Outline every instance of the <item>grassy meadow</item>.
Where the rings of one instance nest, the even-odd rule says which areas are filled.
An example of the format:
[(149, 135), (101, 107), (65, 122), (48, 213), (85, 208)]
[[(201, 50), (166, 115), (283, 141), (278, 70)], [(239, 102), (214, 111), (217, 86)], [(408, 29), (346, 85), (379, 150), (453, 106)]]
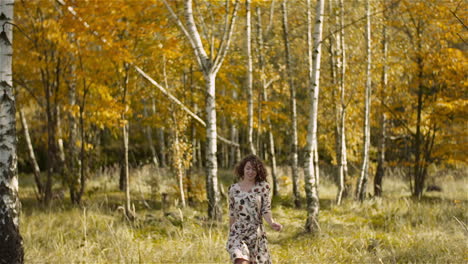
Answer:
[[(138, 217), (135, 222), (127, 222), (121, 210), (125, 195), (118, 190), (118, 169), (107, 169), (90, 178), (82, 207), (71, 206), (65, 190), (64, 198), (58, 197), (49, 208), (42, 208), (35, 199), (31, 175), (20, 175), (20, 194), (22, 209), (20, 228), (24, 241), (26, 263), (229, 263), (229, 257), (224, 248), (228, 231), (227, 206), (223, 196), (224, 220), (219, 224), (207, 220), (203, 194), (204, 180), (202, 173), (192, 175), (192, 182), (195, 187), (193, 206), (183, 209), (177, 207), (177, 186), (174, 177), (162, 170), (158, 171), (157, 178), (151, 167), (147, 166), (131, 171), (131, 182), (132, 196)], [(421, 201), (412, 199), (406, 183), (394, 177), (384, 179), (384, 196), (380, 198), (370, 198), (361, 204), (350, 200), (338, 207), (334, 202), (336, 187), (326, 179), (322, 179), (320, 188), (321, 208), (320, 214), (321, 232), (314, 236), (304, 233), (303, 228), (306, 213), (304, 209), (294, 209), (290, 197), (290, 182), (286, 176), (280, 177), (283, 196), (273, 201), (273, 217), (285, 227), (282, 232), (275, 232), (267, 227), (269, 247), (274, 263), (468, 263), (468, 206), (468, 181), (466, 175), (459, 177), (446, 175), (436, 181), (444, 190), (436, 193), (427, 193)], [(220, 171), (220, 179), (226, 192), (228, 185), (233, 181), (231, 171)], [(162, 206), (160, 193), (168, 193), (168, 206)], [(284, 175), (288, 174), (283, 170), (279, 170)]]

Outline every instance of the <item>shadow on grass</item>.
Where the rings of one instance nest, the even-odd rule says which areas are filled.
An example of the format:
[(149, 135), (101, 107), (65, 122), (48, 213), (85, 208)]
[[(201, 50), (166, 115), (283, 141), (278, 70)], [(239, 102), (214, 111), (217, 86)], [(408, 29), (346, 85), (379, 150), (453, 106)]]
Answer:
[(417, 202), (427, 204), (452, 204), (457, 203), (468, 204), (468, 199), (451, 199), (437, 196), (440, 194), (426, 194), (421, 197), (422, 198), (412, 197), (414, 196), (409, 197), (413, 202)]
[[(111, 191), (113, 192), (108, 192), (96, 194), (85, 194), (80, 205), (73, 204), (67, 195), (63, 195), (63, 197), (52, 199), (49, 205), (46, 205), (38, 200), (33, 194), (20, 195), (22, 211), (25, 215), (30, 215), (36, 212), (41, 212), (52, 213), (69, 211), (84, 207), (92, 209), (94, 208), (104, 213), (110, 213), (116, 211), (125, 204), (125, 193), (117, 191)], [(149, 199), (143, 199), (132, 199), (131, 203), (134, 205), (136, 211), (151, 210), (162, 210), (162, 205), (161, 201)], [(60, 193), (60, 191), (55, 191), (55, 193)]]
[[(287, 196), (276, 196), (272, 198), (272, 204), (275, 205), (280, 205), (288, 208), (300, 209), (302, 210), (306, 208), (307, 202), (305, 197), (301, 197), (300, 200), (300, 206), (301, 207), (297, 208), (294, 206), (294, 201), (293, 197)], [(326, 198), (319, 198), (320, 208), (320, 210), (329, 210), (335, 202), (335, 200), (334, 199)]]
[(313, 238), (318, 239), (321, 237), (321, 233), (312, 233), (308, 232), (303, 228), (301, 228), (297, 230), (296, 231), (287, 233), (287, 235), (283, 235), (280, 237), (275, 239), (271, 238), (268, 239), (269, 244), (284, 245), (291, 243), (291, 241), (296, 241), (308, 238)]

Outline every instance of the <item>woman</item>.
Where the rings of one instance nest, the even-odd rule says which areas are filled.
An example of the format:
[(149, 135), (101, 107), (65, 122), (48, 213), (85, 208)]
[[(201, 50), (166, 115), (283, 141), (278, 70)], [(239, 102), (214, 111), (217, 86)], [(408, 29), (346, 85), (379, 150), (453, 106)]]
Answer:
[(262, 162), (254, 155), (249, 155), (242, 160), (235, 170), (235, 172), (238, 178), (238, 182), (229, 187), (230, 232), (226, 247), (234, 264), (271, 264), (271, 259), (267, 247), (267, 241), (263, 226), (262, 216), (274, 230), (279, 231), (282, 229), (282, 225), (274, 221), (272, 217), (270, 203), (270, 187), (266, 180), (267, 174), (266, 170)]

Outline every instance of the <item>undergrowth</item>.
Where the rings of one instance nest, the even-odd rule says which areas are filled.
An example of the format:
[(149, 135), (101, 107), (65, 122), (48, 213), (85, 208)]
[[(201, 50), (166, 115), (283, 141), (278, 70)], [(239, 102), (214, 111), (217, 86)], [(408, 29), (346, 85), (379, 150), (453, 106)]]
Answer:
[[(177, 186), (172, 183), (169, 176), (157, 178), (160, 185), (157, 189), (150, 187), (151, 170), (132, 172), (132, 195), (138, 216), (136, 221), (128, 222), (124, 217), (120, 206), (124, 200), (124, 194), (118, 191), (116, 176), (111, 174), (96, 175), (91, 181), (83, 205), (79, 207), (71, 205), (67, 198), (53, 201), (50, 207), (44, 208), (35, 201), (32, 183), (29, 176), (21, 175), (20, 180), (20, 195), (23, 207), (20, 228), (24, 241), (26, 263), (230, 263), (225, 247), (228, 230), (227, 207), (223, 198), (224, 219), (221, 223), (209, 221), (206, 216), (206, 205), (203, 198), (203, 192), (193, 199), (193, 206), (182, 209), (176, 206)], [(305, 209), (293, 209), (289, 191), (273, 200), (273, 214), (275, 219), (284, 226), (283, 232), (275, 232), (267, 227), (269, 247), (274, 263), (468, 263), (467, 241), (468, 203), (466, 178), (442, 182), (443, 193), (429, 193), (420, 200), (413, 199), (402, 181), (393, 178), (384, 180), (384, 196), (380, 198), (370, 198), (361, 203), (348, 199), (338, 207), (334, 201), (336, 187), (326, 180), (322, 180), (320, 189), (321, 207), (319, 219), (321, 231), (315, 235), (306, 234), (303, 228), (306, 216)], [(229, 177), (231, 171), (221, 171), (220, 178), (225, 190), (232, 181)], [(171, 198), (167, 207), (161, 204), (161, 192), (166, 192)], [(202, 186), (203, 176), (193, 174), (194, 186)]]

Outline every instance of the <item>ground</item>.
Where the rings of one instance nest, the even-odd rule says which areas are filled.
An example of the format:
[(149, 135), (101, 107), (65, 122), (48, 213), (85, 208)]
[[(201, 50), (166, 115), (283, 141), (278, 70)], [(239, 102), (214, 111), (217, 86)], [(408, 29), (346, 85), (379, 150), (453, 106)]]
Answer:
[[(157, 178), (161, 186), (155, 189), (150, 168), (142, 168), (132, 172), (132, 195), (138, 215), (137, 221), (130, 223), (123, 217), (121, 206), (125, 195), (117, 189), (118, 179), (117, 172), (100, 173), (90, 180), (83, 207), (72, 206), (65, 195), (64, 200), (55, 200), (50, 208), (42, 208), (35, 200), (30, 175), (20, 175), (20, 197), (23, 204), (20, 227), (24, 242), (26, 263), (69, 263), (73, 262), (88, 263), (229, 263), (229, 257), (224, 248), (228, 229), (227, 206), (224, 200), (222, 205), (225, 214), (221, 223), (211, 222), (206, 219), (206, 206), (203, 202), (203, 192), (199, 190), (192, 208), (179, 209), (176, 205), (177, 186), (170, 176)], [(284, 225), (284, 230), (279, 233), (267, 228), (269, 246), (274, 263), (468, 263), (468, 231), (466, 227), (468, 220), (468, 186), (466, 177), (457, 179), (449, 178), (440, 182), (443, 192), (429, 193), (421, 200), (411, 198), (408, 188), (402, 180), (394, 178), (384, 180), (384, 198), (371, 198), (362, 203), (346, 200), (340, 207), (335, 204), (336, 187), (325, 179), (321, 180), (320, 195), (320, 233), (314, 236), (304, 232), (306, 213), (304, 209), (294, 209), (289, 193), (273, 200), (273, 215), (276, 221)], [(162, 209), (160, 197), (154, 193), (168, 192), (170, 204)], [(230, 181), (230, 171), (220, 171), (221, 182), (227, 187)], [(201, 189), (204, 184), (200, 175), (198, 183), (194, 175), (193, 183)], [(290, 188), (286, 180), (282, 189)]]

